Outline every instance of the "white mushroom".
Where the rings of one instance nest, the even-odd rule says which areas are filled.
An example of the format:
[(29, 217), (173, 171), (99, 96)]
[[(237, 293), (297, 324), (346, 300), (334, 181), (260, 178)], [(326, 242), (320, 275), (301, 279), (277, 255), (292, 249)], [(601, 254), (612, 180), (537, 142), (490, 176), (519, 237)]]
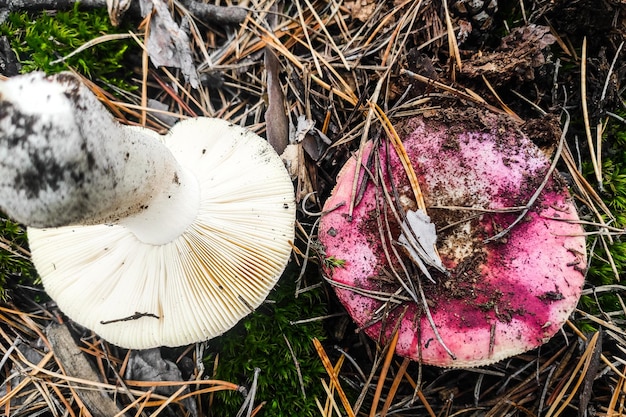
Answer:
[(163, 137), (147, 129), (124, 126), (115, 121), (97, 99), (75, 76), (66, 73), (49, 77), (37, 72), (0, 82), (0, 208), (11, 217), (29, 226), (28, 232), (33, 261), (50, 296), (68, 316), (113, 343), (128, 348), (184, 345), (222, 334), (261, 303), (278, 280), (289, 258), (294, 234), (295, 207), (293, 187), (282, 161), (267, 142), (249, 131), (219, 119), (197, 118), (178, 123)]

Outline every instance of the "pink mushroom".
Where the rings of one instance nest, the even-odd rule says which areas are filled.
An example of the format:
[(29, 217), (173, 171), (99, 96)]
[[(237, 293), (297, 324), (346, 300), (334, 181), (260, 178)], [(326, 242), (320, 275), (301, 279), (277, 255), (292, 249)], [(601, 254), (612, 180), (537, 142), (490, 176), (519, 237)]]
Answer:
[[(475, 112), (448, 116), (414, 118), (398, 128), (423, 194), (427, 212), (437, 229), (437, 251), (447, 272), (429, 268), (433, 281), (424, 278), (397, 241), (407, 239), (405, 214), (418, 210), (415, 196), (399, 157), (389, 144), (376, 147), (371, 142), (364, 148), (358, 184), (366, 183), (362, 195), (357, 191), (357, 200), (350, 218), (350, 209), (357, 157), (350, 159), (339, 174), (336, 187), (324, 207), (325, 214), (320, 223), (319, 238), (325, 249), (325, 258), (344, 262), (325, 262), (325, 273), (334, 285), (337, 295), (355, 321), (370, 337), (383, 343), (390, 341), (395, 329), (400, 333), (395, 353), (426, 364), (449, 367), (466, 367), (486, 365), (540, 346), (558, 331), (575, 308), (581, 292), (586, 264), (585, 241), (574, 204), (561, 177), (555, 174), (549, 178), (535, 202), (520, 221), (498, 240), (488, 240), (514, 223), (522, 211), (505, 209), (526, 206), (547, 176), (551, 162), (531, 141), (503, 117)], [(402, 289), (411, 286), (422, 289), (426, 302)], [(405, 281), (404, 288), (397, 277)]]

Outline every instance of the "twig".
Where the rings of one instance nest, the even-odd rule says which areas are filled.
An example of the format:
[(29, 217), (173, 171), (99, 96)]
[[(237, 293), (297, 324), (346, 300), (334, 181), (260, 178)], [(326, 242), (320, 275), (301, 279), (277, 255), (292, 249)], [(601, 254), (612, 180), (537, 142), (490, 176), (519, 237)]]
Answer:
[[(69, 331), (65, 325), (52, 324), (47, 330), (48, 338), (54, 350), (55, 357), (64, 369), (66, 374), (75, 378), (79, 378), (91, 381), (98, 381), (99, 377), (93, 367), (88, 361), (78, 347)], [(118, 414), (120, 410), (116, 403), (109, 397), (98, 391), (80, 389), (76, 392), (93, 416), (109, 417)]]
[(201, 21), (207, 21), (219, 24), (238, 24), (243, 22), (246, 18), (249, 11), (242, 7), (232, 6), (219, 6), (212, 4), (203, 3), (199, 1), (189, 0), (181, 0), (182, 3), (189, 11), (192, 14)]
[[(106, 0), (39, 0), (35, 1), (29, 0), (0, 0), (0, 10), (6, 10), (10, 12), (21, 11), (64, 10), (71, 10), (77, 3), (81, 9), (95, 9), (107, 7)], [(233, 6), (218, 6), (209, 4), (205, 4), (194, 0), (181, 0), (186, 8), (200, 20), (207, 21), (219, 24), (237, 24), (241, 23), (246, 19), (248, 12), (245, 8)], [(129, 13), (138, 16), (140, 15), (139, 2), (133, 1), (129, 9)]]
[(600, 98), (600, 102), (604, 101), (608, 87), (611, 76), (614, 70), (615, 65), (620, 54), (622, 48), (624, 44), (623, 40), (618, 47), (616, 51), (615, 55), (612, 61), (606, 77), (602, 92)]
[(283, 337), (286, 343), (292, 357), (297, 374), (303, 398), (304, 399), (306, 400), (307, 396), (306, 395), (303, 378), (301, 371), (300, 364), (290, 343), (287, 337), (283, 333)]

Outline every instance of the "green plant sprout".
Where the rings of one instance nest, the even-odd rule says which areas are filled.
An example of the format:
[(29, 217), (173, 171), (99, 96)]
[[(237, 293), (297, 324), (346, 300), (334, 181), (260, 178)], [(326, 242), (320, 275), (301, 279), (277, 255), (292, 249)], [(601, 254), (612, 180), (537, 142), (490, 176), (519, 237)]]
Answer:
[(324, 258), (324, 262), (325, 266), (332, 269), (336, 268), (340, 268), (344, 267), (346, 261), (342, 259), (339, 259), (333, 256), (328, 257)]

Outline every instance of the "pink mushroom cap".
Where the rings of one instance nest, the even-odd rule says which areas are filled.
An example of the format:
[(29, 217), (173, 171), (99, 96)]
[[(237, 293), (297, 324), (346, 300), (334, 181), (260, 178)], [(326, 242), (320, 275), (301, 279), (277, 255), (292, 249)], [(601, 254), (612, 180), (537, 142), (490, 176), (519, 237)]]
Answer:
[[(535, 348), (545, 343), (560, 329), (576, 306), (582, 290), (586, 260), (585, 240), (575, 207), (565, 184), (559, 174), (553, 174), (524, 218), (499, 240), (485, 241), (515, 222), (521, 211), (505, 212), (501, 209), (525, 206), (546, 177), (550, 164), (549, 158), (510, 122), (499, 116), (484, 115), (460, 117), (454, 122), (440, 118), (415, 118), (397, 127), (426, 202), (426, 210), (437, 230), (437, 250), (449, 274), (433, 271), (434, 284), (420, 274), (421, 283), (439, 338), (428, 320), (423, 305), (403, 292), (393, 273), (403, 274), (401, 266), (412, 262), (396, 245), (401, 232), (380, 186), (368, 179), (363, 193), (349, 217), (357, 160), (354, 156), (342, 168), (331, 196), (326, 202), (318, 237), (324, 248), (326, 259), (340, 260), (341, 265), (325, 262), (325, 273), (334, 285), (338, 297), (356, 323), (371, 337), (381, 343), (390, 341), (396, 328), (399, 334), (395, 353), (426, 364), (448, 367), (469, 367), (489, 364)], [(378, 172), (395, 205), (402, 212), (418, 209), (405, 169), (389, 143), (376, 147), (370, 141), (363, 151), (358, 185)], [(386, 294), (400, 294), (392, 300)], [(418, 279), (415, 271), (409, 279)]]

